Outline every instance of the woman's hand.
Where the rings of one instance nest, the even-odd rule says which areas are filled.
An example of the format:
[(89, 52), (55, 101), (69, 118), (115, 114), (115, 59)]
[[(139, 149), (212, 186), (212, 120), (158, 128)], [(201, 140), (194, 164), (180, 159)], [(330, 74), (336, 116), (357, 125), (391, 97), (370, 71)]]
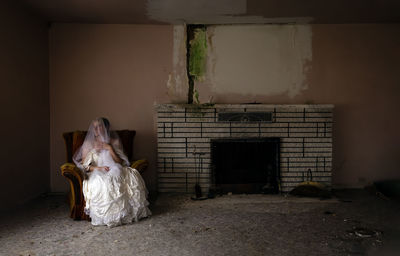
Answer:
[(108, 166), (99, 166), (97, 167), (96, 168), (96, 169), (102, 171), (100, 170), (108, 172), (110, 169)]

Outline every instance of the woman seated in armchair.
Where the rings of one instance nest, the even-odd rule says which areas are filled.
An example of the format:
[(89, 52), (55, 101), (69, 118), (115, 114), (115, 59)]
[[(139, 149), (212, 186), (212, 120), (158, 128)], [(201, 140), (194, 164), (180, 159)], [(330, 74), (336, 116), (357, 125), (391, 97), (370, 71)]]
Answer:
[(82, 171), (86, 172), (88, 178), (83, 181), (82, 190), (86, 202), (85, 209), (85, 213), (90, 215), (92, 225), (100, 225), (115, 226), (133, 222), (152, 214), (148, 208), (147, 191), (144, 181), (138, 171), (130, 167), (128, 159), (122, 149), (122, 144), (115, 132), (110, 131), (110, 124), (108, 120), (104, 118), (99, 118), (92, 121), (90, 125), (86, 136), (81, 148), (77, 150), (73, 158), (74, 162)]

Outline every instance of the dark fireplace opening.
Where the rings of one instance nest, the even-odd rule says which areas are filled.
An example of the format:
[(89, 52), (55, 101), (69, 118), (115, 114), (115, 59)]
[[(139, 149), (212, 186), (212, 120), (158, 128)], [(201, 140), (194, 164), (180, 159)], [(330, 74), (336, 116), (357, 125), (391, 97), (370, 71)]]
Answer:
[(224, 139), (215, 139), (211, 140), (212, 182), (217, 193), (279, 193), (280, 170), (279, 166), (280, 138), (239, 138), (235, 139), (229, 138)]

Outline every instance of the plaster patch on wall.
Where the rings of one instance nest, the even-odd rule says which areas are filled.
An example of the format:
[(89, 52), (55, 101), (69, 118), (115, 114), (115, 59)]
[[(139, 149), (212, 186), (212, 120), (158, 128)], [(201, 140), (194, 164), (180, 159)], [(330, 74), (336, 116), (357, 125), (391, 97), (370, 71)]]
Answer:
[(233, 25), (231, 26), (209, 26), (207, 30), (209, 41), (207, 65), (207, 75), (206, 79), (212, 88), (213, 93), (222, 94), (231, 93), (245, 95), (264, 95), (268, 96), (286, 94), (292, 98), (308, 88), (306, 81), (306, 73), (309, 67), (308, 63), (312, 60), (312, 35), (311, 26), (307, 25)]
[(186, 101), (188, 90), (188, 84), (186, 66), (186, 30), (184, 25), (175, 25), (173, 32), (173, 70), (171, 74), (169, 74), (168, 82), (167, 83), (168, 95), (171, 101), (177, 103)]

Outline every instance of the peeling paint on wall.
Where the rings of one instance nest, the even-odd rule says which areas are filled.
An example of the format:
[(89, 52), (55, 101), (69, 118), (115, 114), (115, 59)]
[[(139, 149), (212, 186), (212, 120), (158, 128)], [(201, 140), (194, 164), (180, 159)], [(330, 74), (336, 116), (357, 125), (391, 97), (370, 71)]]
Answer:
[(188, 90), (188, 84), (186, 68), (186, 30), (184, 25), (175, 25), (173, 35), (173, 70), (171, 74), (169, 74), (168, 82), (167, 83), (168, 95), (172, 103), (182, 103), (186, 101)]
[(225, 94), (229, 93), (245, 95), (262, 95), (269, 96), (286, 94), (292, 98), (308, 88), (306, 81), (306, 76), (312, 57), (312, 33), (310, 25), (240, 25), (222, 26), (208, 26), (207, 33), (209, 40), (206, 81), (214, 94)]

